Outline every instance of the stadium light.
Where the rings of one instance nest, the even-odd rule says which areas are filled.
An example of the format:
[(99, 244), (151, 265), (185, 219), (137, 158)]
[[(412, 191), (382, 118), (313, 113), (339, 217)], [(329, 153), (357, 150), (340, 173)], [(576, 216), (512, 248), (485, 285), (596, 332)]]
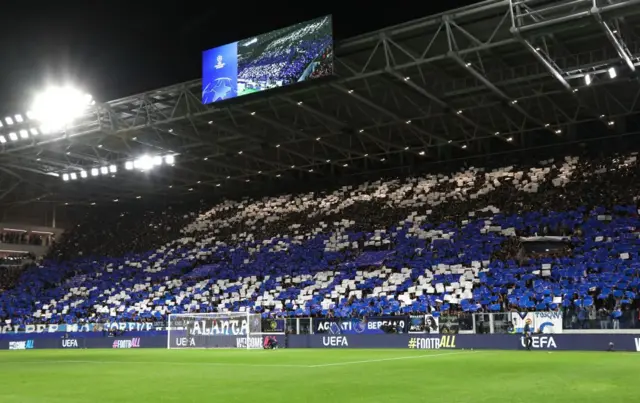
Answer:
[(134, 162), (132, 161), (127, 161), (125, 164), (125, 169), (128, 170), (132, 170), (134, 167)]
[(70, 179), (72, 180), (76, 180), (77, 178), (77, 177), (76, 173), (71, 173), (70, 175)]
[(0, 135), (0, 143), (3, 144), (7, 142), (6, 138), (5, 137)]
[(149, 156), (145, 155), (135, 160), (133, 163), (134, 168), (142, 170), (148, 170), (152, 168), (153, 168), (153, 159)]
[(44, 133), (50, 133), (63, 130), (86, 111), (87, 107), (93, 104), (92, 96), (70, 86), (54, 86), (47, 89), (35, 97), (31, 109), (33, 117), (40, 122)]
[(20, 137), (23, 139), (28, 139), (29, 135), (28, 136), (28, 131), (23, 129), (18, 133), (20, 133)]
[(66, 174), (66, 173), (62, 175), (63, 182), (64, 181), (68, 181), (69, 179), (69, 174)]
[(87, 178), (88, 176), (87, 172), (83, 170), (83, 171), (80, 172), (80, 177), (83, 178)]
[(10, 134), (9, 132), (9, 136), (10, 140), (15, 141), (19, 140), (18, 139), (18, 137), (16, 133), (15, 132), (11, 132)]
[(592, 80), (591, 76), (590, 74), (586, 74), (584, 78), (585, 78), (585, 83), (587, 86), (591, 84)]
[(166, 157), (165, 155), (165, 160), (166, 164), (170, 164), (168, 165), (174, 164), (175, 160), (175, 157), (172, 155), (167, 155)]
[(31, 128), (30, 131), (31, 135), (38, 135), (39, 133), (37, 129), (35, 128)]
[(99, 175), (99, 170), (96, 168), (92, 168), (91, 171), (91, 175), (94, 176), (94, 177)]
[(116, 165), (110, 165), (109, 168), (109, 172), (111, 173), (115, 173), (117, 172), (117, 168)]
[(105, 175), (109, 173), (108, 167), (104, 166), (100, 168), (100, 170), (101, 174)]
[(13, 119), (10, 117), (6, 117), (5, 120), (6, 124), (9, 125), (13, 125), (14, 123)]
[(610, 78), (613, 79), (617, 77), (617, 72), (615, 68), (616, 67), (612, 67), (608, 69), (608, 73)]
[(24, 120), (22, 116), (23, 115), (17, 114), (14, 117), (16, 122), (18, 123), (22, 123)]

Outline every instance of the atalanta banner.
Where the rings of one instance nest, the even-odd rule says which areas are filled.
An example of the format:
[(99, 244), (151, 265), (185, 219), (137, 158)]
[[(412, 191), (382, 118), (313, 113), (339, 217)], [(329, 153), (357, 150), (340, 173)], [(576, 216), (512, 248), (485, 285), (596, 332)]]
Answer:
[(377, 316), (379, 317), (359, 318), (353, 318), (317, 319), (313, 319), (313, 330), (315, 334), (349, 335), (350, 334), (387, 334), (408, 333), (411, 325), (411, 320), (409, 316)]

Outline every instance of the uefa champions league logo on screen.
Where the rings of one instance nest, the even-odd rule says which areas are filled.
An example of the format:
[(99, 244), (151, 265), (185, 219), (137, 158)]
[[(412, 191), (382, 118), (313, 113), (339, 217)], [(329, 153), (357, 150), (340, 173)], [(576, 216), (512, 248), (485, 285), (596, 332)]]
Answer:
[(223, 61), (223, 57), (222, 55), (218, 55), (216, 60), (217, 62), (215, 66), (213, 67), (216, 69), (220, 69), (224, 67), (225, 65), (225, 63)]

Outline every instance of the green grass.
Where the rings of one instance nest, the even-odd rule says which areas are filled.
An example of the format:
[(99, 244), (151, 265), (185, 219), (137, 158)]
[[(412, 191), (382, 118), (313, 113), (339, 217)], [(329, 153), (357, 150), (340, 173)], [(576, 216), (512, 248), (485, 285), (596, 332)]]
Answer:
[(356, 402), (435, 402), (458, 403), (503, 402), (509, 403), (602, 402), (640, 402), (636, 388), (640, 364), (640, 355), (628, 353), (465, 351), (440, 350), (431, 352), (394, 350), (288, 350), (266, 351), (228, 350), (141, 350), (41, 350), (0, 352), (0, 403), (93, 402), (240, 402), (244, 403), (261, 402)]

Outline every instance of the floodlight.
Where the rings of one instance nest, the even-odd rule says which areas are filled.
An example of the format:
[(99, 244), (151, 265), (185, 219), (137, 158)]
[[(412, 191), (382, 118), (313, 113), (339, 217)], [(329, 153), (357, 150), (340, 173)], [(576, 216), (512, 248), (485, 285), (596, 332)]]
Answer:
[(167, 155), (166, 157), (165, 155), (165, 160), (166, 164), (170, 164), (168, 165), (174, 164), (175, 160), (175, 157), (172, 155)]
[(35, 128), (31, 128), (30, 131), (31, 135), (37, 135), (39, 134), (37, 129)]
[(100, 173), (102, 174), (106, 174), (104, 175), (108, 174), (108, 167), (101, 167), (100, 169)]
[(154, 157), (153, 158), (153, 165), (156, 166), (162, 165), (162, 157), (160, 156), (156, 156)]
[(10, 125), (14, 124), (14, 122), (12, 118), (11, 117), (7, 117), (6, 116), (5, 121), (8, 125)]
[(14, 117), (16, 122), (18, 123), (22, 123), (24, 120), (22, 116), (23, 115), (17, 114)]
[(91, 175), (94, 176), (98, 176), (99, 174), (99, 170), (96, 168), (92, 168), (91, 171)]
[(111, 173), (115, 173), (117, 172), (117, 168), (116, 165), (110, 165), (109, 168), (109, 172)]
[(31, 120), (32, 119), (34, 119), (34, 115), (31, 111), (27, 111), (26, 114), (27, 118)]
[(141, 157), (134, 161), (134, 166), (136, 169), (145, 170), (149, 170), (153, 168), (153, 159), (149, 156), (146, 155)]
[(62, 175), (63, 182), (64, 181), (68, 181), (69, 179), (69, 174), (66, 174), (66, 173)]
[(72, 180), (76, 180), (77, 178), (77, 177), (76, 173), (71, 173), (70, 175), (70, 179)]
[(590, 74), (586, 74), (584, 78), (585, 78), (585, 83), (587, 86), (591, 84), (592, 80), (591, 76)]
[(5, 137), (0, 135), (0, 143), (4, 144), (4, 143), (8, 142), (7, 141)]
[(3, 124), (1, 120), (0, 121), (0, 127), (3, 127)]
[(609, 78), (616, 78), (618, 76), (618, 72), (617, 72), (615, 67), (611, 67), (610, 69), (609, 67)]
[(87, 178), (88, 175), (86, 171), (85, 172), (84, 170), (80, 172), (80, 177), (83, 178)]
[(79, 90), (69, 86), (55, 86), (47, 89), (36, 97), (33, 103), (31, 110), (35, 119), (39, 120), (45, 129), (44, 132), (49, 133), (62, 130), (83, 114), (88, 106), (92, 104), (92, 95), (86, 94)]
[(125, 164), (125, 169), (128, 170), (132, 170), (134, 167), (134, 162), (131, 161), (127, 161)]
[(10, 134), (9, 132), (9, 136), (10, 140), (14, 141), (18, 140), (18, 137), (16, 133), (15, 132), (11, 132)]
[(18, 133), (20, 133), (20, 137), (23, 139), (28, 139), (29, 135), (28, 136), (28, 131), (24, 129), (23, 129)]

